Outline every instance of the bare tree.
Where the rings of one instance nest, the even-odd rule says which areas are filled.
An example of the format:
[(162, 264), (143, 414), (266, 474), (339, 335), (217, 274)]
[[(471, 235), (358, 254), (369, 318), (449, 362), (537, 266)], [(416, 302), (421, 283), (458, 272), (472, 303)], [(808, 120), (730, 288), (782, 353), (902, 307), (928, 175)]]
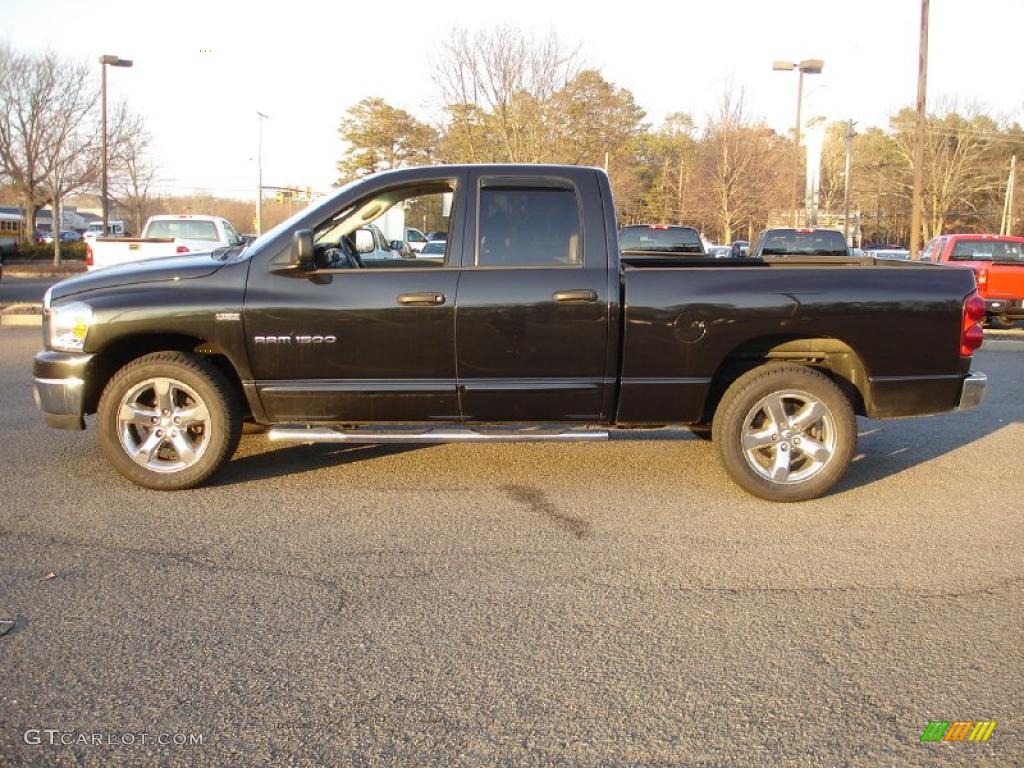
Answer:
[(785, 141), (760, 121), (754, 120), (745, 113), (743, 90), (735, 91), (729, 85), (720, 100), (718, 112), (710, 117), (697, 152), (697, 169), (699, 181), (695, 186), (702, 194), (695, 202), (697, 209), (703, 207), (708, 220), (714, 223), (714, 230), (722, 242), (730, 242), (744, 226), (747, 233), (764, 223), (773, 209), (777, 208), (786, 189), (783, 170)]
[(471, 34), (464, 29), (456, 30), (443, 46), (444, 54), (434, 66), (434, 80), (452, 120), (448, 133), (448, 151), (460, 159), (476, 162), (501, 160), (512, 162), (540, 162), (550, 135), (545, 106), (556, 92), (564, 88), (580, 74), (577, 49), (569, 49), (553, 34), (539, 40), (508, 25)]
[[(54, 263), (60, 262), (61, 201), (67, 196), (93, 183), (99, 171), (98, 142), (99, 131), (95, 106), (100, 95), (94, 78), (85, 64), (65, 61), (52, 51), (40, 54), (17, 53), (7, 46), (0, 50), (0, 157), (4, 172), (12, 181), (22, 199), (26, 217), (25, 240), (30, 241), (38, 208), (48, 202), (53, 205)], [(121, 136), (120, 121), (115, 115), (113, 137)]]
[(26, 244), (32, 241), (36, 211), (48, 200), (45, 182), (50, 170), (49, 141), (49, 120), (56, 112), (60, 99), (59, 65), (53, 53), (42, 57), (33, 57), (16, 52), (5, 44), (0, 50), (0, 162), (4, 175), (9, 178), (24, 206), (26, 223), (23, 234)]
[(150, 212), (152, 190), (158, 178), (159, 170), (151, 156), (151, 145), (152, 139), (142, 116), (118, 110), (118, 114), (123, 114), (113, 145), (113, 151), (109, 161), (111, 178), (111, 196), (118, 205), (128, 210), (133, 220), (133, 232), (141, 232), (144, 220)]

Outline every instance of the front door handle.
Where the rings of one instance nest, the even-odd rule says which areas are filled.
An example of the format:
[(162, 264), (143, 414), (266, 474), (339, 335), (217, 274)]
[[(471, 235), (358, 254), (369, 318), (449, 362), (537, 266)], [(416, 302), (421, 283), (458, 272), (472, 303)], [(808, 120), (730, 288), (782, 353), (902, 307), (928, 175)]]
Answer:
[(555, 302), (570, 303), (592, 303), (598, 301), (598, 295), (596, 291), (591, 289), (572, 289), (570, 290), (558, 290), (553, 293), (552, 297)]
[(396, 298), (399, 304), (405, 306), (439, 306), (444, 304), (446, 300), (445, 294), (434, 292), (413, 292), (401, 294)]

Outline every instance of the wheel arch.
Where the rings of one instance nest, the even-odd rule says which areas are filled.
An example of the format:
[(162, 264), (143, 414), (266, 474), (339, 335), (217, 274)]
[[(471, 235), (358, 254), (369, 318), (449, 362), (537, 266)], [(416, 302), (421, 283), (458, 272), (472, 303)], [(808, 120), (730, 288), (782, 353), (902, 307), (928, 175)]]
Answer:
[(843, 390), (857, 415), (865, 415), (870, 401), (870, 383), (868, 370), (863, 360), (854, 349), (841, 339), (827, 336), (767, 335), (747, 340), (733, 348), (723, 358), (712, 377), (702, 421), (709, 424), (725, 391), (731, 383), (748, 371), (769, 362), (778, 361), (807, 365), (825, 374)]
[(153, 352), (176, 351), (191, 354), (209, 361), (222, 371), (235, 390), (248, 415), (249, 403), (237, 371), (227, 355), (217, 345), (199, 337), (178, 333), (155, 333), (123, 336), (113, 340), (96, 353), (90, 361), (84, 400), (84, 413), (96, 413), (100, 397), (107, 384), (117, 371), (134, 360)]

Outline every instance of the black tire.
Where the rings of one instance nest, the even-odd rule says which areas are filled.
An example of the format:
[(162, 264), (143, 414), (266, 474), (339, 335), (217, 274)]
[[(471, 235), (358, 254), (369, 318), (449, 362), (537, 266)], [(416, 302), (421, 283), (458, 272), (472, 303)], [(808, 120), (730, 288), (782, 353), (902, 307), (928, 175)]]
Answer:
[(698, 423), (696, 424), (691, 424), (686, 427), (695, 438), (706, 441), (712, 441), (713, 437), (711, 424)]
[[(104, 455), (114, 468), (135, 484), (156, 490), (178, 490), (194, 487), (206, 481), (236, 450), (241, 434), (241, 410), (238, 394), (218, 368), (195, 356), (180, 352), (169, 351), (149, 354), (129, 363), (115, 373), (103, 391), (97, 414), (99, 444)], [(146, 416), (122, 425), (120, 417), (123, 404)], [(165, 399), (172, 407), (161, 410), (158, 388), (166, 390)], [(137, 448), (140, 461), (133, 460), (128, 448)], [(146, 466), (141, 465), (144, 452), (149, 459)], [(179, 413), (185, 422), (171, 421)], [(197, 414), (205, 414), (206, 419), (199, 423)], [(151, 418), (157, 418), (160, 422), (150, 426)]]
[[(857, 439), (856, 419), (848, 397), (834, 382), (821, 372), (800, 364), (770, 363), (747, 372), (730, 385), (724, 394), (713, 420), (713, 440), (726, 471), (741, 488), (758, 497), (774, 501), (791, 502), (813, 499), (827, 492), (844, 474), (853, 456)], [(809, 407), (817, 403), (807, 414), (822, 413), (808, 425), (789, 421), (797, 415), (796, 407)], [(783, 409), (782, 428), (775, 429), (776, 422), (769, 419), (769, 403)], [(744, 447), (744, 434), (752, 446), (764, 440), (764, 446), (750, 448), (750, 455)], [(776, 457), (783, 465), (776, 472)], [(806, 452), (809, 445), (815, 447), (815, 453)]]

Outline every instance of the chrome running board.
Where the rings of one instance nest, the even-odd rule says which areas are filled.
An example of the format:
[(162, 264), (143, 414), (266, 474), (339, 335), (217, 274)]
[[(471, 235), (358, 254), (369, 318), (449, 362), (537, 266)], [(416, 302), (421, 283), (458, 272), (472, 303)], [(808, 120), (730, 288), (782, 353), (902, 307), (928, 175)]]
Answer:
[(319, 427), (315, 428), (299, 427), (274, 427), (266, 434), (271, 441), (288, 441), (304, 443), (347, 443), (370, 444), (390, 443), (401, 444), (432, 444), (456, 442), (539, 442), (562, 441), (600, 441), (609, 439), (609, 432), (602, 430), (572, 428), (554, 429), (532, 428), (523, 429), (495, 428), (468, 429), (460, 428), (446, 428), (419, 430), (400, 429), (384, 430), (355, 429), (345, 430)]

